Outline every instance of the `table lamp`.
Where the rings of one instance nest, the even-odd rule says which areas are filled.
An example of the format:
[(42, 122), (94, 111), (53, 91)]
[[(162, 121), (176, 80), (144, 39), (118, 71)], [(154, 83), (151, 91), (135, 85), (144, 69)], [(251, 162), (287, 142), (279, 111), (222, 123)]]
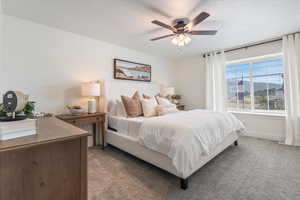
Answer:
[(97, 111), (96, 101), (95, 97), (99, 97), (100, 95), (100, 85), (99, 83), (95, 83), (92, 82), (88, 83), (83, 83), (81, 89), (82, 96), (89, 97), (91, 98), (88, 101), (88, 113), (96, 113)]
[(160, 90), (160, 95), (167, 97), (165, 96), (170, 96), (175, 94), (175, 88), (173, 87), (161, 87)]

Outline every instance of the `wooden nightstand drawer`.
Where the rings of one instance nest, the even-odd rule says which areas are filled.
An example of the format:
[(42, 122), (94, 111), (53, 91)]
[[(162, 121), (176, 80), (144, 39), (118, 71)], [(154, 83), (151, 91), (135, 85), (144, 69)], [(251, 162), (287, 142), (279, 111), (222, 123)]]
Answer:
[(65, 121), (74, 125), (85, 125), (93, 123), (102, 122), (104, 121), (104, 117), (102, 116), (99, 116), (95, 117), (82, 118), (67, 120)]
[(76, 126), (87, 125), (92, 125), (93, 127), (93, 136), (94, 146), (98, 145), (97, 144), (96, 140), (97, 138), (97, 133), (99, 136), (99, 132), (100, 128), (97, 132), (97, 124), (99, 124), (101, 129), (102, 135), (101, 133), (102, 139), (102, 148), (104, 148), (104, 142), (105, 136), (104, 138), (105, 130), (105, 126), (106, 114), (104, 113), (95, 113), (91, 114), (87, 113), (82, 113), (84, 114), (76, 115), (65, 114), (63, 115), (57, 115), (56, 117), (66, 122)]

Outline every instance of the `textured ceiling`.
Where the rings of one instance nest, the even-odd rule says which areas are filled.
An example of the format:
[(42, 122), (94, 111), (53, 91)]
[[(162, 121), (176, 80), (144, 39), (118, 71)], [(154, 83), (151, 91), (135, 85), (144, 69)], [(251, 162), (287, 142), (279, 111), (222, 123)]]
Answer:
[[(300, 30), (300, 0), (2, 0), (4, 12), (9, 15), (15, 16), (53, 27), (87, 36), (95, 39), (109, 42), (155, 55), (170, 57), (178, 57), (195, 55), (204, 52), (225, 48), (229, 48), (249, 43), (265, 40)], [(178, 49), (171, 44), (171, 38), (167, 38), (152, 43), (148, 39), (170, 33), (169, 31), (162, 29), (151, 23), (153, 19), (160, 20), (170, 24), (175, 18), (186, 17), (192, 18), (202, 11), (206, 11), (212, 16), (193, 29), (216, 29), (220, 32), (215, 36), (192, 36), (192, 41), (188, 46)]]

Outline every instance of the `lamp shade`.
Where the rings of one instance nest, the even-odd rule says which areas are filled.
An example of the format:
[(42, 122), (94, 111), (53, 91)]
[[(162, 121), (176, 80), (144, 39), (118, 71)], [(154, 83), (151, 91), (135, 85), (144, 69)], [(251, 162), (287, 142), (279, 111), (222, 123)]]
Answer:
[(175, 88), (173, 87), (162, 87), (160, 90), (160, 94), (164, 96), (173, 95), (175, 94)]
[(100, 96), (100, 84), (98, 83), (83, 83), (81, 87), (81, 90), (82, 96), (86, 96), (90, 97), (95, 96), (93, 97), (97, 96)]

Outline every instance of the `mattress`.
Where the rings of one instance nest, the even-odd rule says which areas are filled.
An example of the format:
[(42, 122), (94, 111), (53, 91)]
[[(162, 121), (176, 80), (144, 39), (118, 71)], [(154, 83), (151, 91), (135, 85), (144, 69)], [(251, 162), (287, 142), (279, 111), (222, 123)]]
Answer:
[(134, 139), (138, 139), (139, 135), (139, 130), (141, 126), (143, 121), (146, 118), (142, 117), (130, 118), (113, 116), (109, 116), (108, 119), (108, 124), (109, 128), (115, 129), (117, 133), (126, 135)]

